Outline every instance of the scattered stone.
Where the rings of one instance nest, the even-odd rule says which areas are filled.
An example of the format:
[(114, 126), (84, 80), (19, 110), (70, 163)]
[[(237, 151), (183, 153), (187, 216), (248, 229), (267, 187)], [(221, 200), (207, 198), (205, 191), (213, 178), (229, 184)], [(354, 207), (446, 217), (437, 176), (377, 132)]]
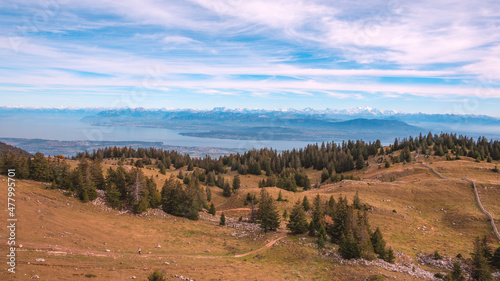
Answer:
[(165, 265), (169, 265), (171, 263), (167, 262), (164, 262)]
[(38, 258), (34, 261), (41, 262), (45, 262), (45, 259), (41, 258)]
[(211, 251), (207, 249), (207, 250), (204, 251), (208, 253)]
[(136, 279), (136, 276), (133, 276), (129, 279)]
[(156, 248), (160, 248), (162, 247), (158, 244), (157, 246), (156, 244)]
[(30, 278), (33, 279), (38, 279), (41, 278), (37, 275), (34, 275)]
[(104, 250), (107, 252), (110, 252), (110, 250), (108, 249)]

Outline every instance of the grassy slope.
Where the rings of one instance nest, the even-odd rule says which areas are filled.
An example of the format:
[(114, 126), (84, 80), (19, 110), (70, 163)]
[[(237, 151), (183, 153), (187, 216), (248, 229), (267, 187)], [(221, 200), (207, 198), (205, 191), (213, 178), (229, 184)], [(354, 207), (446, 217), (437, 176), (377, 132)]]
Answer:
[[(297, 237), (287, 237), (277, 245), (253, 255), (242, 258), (232, 258), (233, 254), (244, 253), (262, 247), (277, 234), (272, 233), (255, 235), (238, 239), (230, 235), (235, 229), (216, 226), (217, 222), (202, 220), (195, 222), (169, 216), (165, 218), (117, 215), (118, 211), (107, 211), (91, 204), (83, 204), (56, 191), (44, 189), (44, 184), (27, 181), (21, 181), (17, 190), (19, 226), (17, 236), (20, 243), (25, 245), (19, 254), (18, 277), (25, 275), (26, 279), (37, 273), (43, 280), (90, 280), (82, 274), (96, 274), (99, 280), (124, 280), (136, 275), (139, 280), (144, 279), (153, 269), (163, 269), (168, 275), (177, 274), (201, 280), (213, 279), (230, 280), (332, 279), (337, 280), (363, 280), (367, 276), (379, 273), (410, 280), (407, 276), (373, 267), (338, 265), (318, 257), (312, 248), (299, 245)], [(332, 196), (346, 196), (351, 200), (357, 190), (363, 202), (375, 207), (370, 216), (372, 227), (380, 226), (390, 247), (414, 257), (419, 251), (432, 252), (436, 250), (443, 254), (453, 256), (460, 253), (468, 258), (474, 237), (490, 233), (490, 227), (475, 203), (472, 188), (465, 181), (440, 179), (420, 164), (399, 164), (379, 169), (373, 161), (369, 167), (355, 173), (365, 181), (345, 181), (333, 184), (322, 185), (322, 189), (296, 193), (281, 191), (288, 202), (278, 202), (279, 210), (290, 209), (295, 201), (307, 195), (311, 201), (317, 193), (325, 200)], [(465, 176), (475, 180), (481, 185), (495, 188), (481, 189), (481, 194), (485, 207), (499, 218), (500, 214), (500, 175), (477, 167), (495, 166), (487, 163), (475, 163), (469, 159), (449, 162), (438, 159), (425, 160), (446, 176), (459, 178)], [(242, 189), (228, 200), (222, 197), (220, 188), (212, 187), (215, 205), (223, 203), (217, 210), (225, 210), (227, 215), (235, 217), (248, 215), (248, 211), (229, 211), (235, 208), (248, 208), (242, 205), (247, 192), (258, 192), (257, 183), (263, 176), (242, 176)], [(169, 171), (166, 176), (146, 168), (145, 173), (157, 177), (159, 189), (163, 180), (176, 171)], [(319, 178), (320, 172), (308, 170), (313, 183)], [(0, 274), (1, 281), (13, 277), (3, 270)], [(268, 188), (276, 199), (280, 189)], [(140, 256), (135, 253), (140, 245), (146, 254)], [(7, 233), (3, 227), (0, 239), (5, 240)], [(6, 202), (6, 195), (4, 191), (0, 195), (0, 201)], [(0, 219), (5, 221), (7, 213), (2, 211)], [(113, 161), (107, 161), (105, 168), (114, 165)], [(45, 258), (45, 262), (36, 262), (35, 258)], [(6, 244), (2, 242), (2, 252), (6, 252)], [(3, 175), (0, 184), (6, 185)], [(228, 180), (232, 178), (233, 172), (227, 175)], [(154, 248), (158, 243), (163, 247)]]

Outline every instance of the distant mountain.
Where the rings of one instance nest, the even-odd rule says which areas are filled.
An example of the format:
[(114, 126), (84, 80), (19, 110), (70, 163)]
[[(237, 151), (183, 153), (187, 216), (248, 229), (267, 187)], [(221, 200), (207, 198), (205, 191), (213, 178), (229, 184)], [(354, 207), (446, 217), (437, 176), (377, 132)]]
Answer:
[(442, 131), (477, 136), (484, 136), (491, 139), (500, 139), (500, 119), (483, 115), (470, 115), (405, 113), (393, 110), (383, 111), (368, 107), (360, 107), (349, 109), (331, 109), (319, 110), (310, 108), (300, 109), (278, 109), (274, 110), (238, 108), (234, 109), (219, 107), (208, 110), (184, 109), (164, 109), (126, 108), (102, 109), (95, 108), (83, 109), (64, 108), (60, 109), (40, 108), (16, 108), (0, 107), (0, 119), (16, 118), (20, 116), (31, 118), (39, 116), (54, 118), (71, 118), (96, 126), (128, 126), (162, 128), (177, 130), (183, 135), (198, 137), (232, 139), (259, 140), (281, 140), (324, 141), (354, 139), (392, 141), (397, 137), (404, 137), (429, 132), (438, 133)]
[(17, 147), (10, 145), (7, 144), (3, 142), (0, 142), (0, 154), (2, 154), (6, 152), (9, 152), (15, 154), (25, 154), (23, 155), (28, 156), (31, 154), (26, 151)]

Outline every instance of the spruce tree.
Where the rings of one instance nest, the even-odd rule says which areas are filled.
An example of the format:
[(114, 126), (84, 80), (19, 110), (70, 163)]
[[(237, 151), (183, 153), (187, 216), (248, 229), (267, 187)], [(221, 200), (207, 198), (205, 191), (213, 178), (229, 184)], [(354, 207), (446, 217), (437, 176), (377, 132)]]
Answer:
[(239, 175), (235, 175), (233, 179), (232, 188), (235, 193), (238, 189), (239, 189), (241, 185), (241, 181)]
[(304, 208), (304, 209), (306, 212), (310, 210), (311, 207), (309, 202), (307, 196), (304, 196), (303, 198), (302, 205)]
[(500, 247), (496, 249), (493, 255), (492, 260), (492, 265), (496, 267), (498, 269), (500, 269)]
[(222, 213), (220, 217), (220, 221), (219, 225), (224, 226), (226, 225), (226, 221), (224, 213)]
[(379, 227), (377, 227), (377, 228), (373, 234), (372, 235), (371, 239), (373, 247), (375, 254), (377, 254), (379, 258), (385, 259), (386, 257), (386, 249), (385, 251), (386, 244), (383, 238), (382, 232), (381, 232)]
[(308, 225), (305, 212), (300, 200), (298, 200), (294, 206), (290, 214), (290, 219), (288, 225), (287, 223), (287, 227), (292, 233), (293, 234), (302, 234), (308, 231)]
[(318, 193), (314, 200), (313, 204), (312, 219), (316, 228), (315, 230), (319, 231), (320, 226), (322, 226), (324, 221), (324, 210), (322, 202), (321, 204), (321, 199), (319, 194)]
[(487, 254), (483, 243), (478, 237), (474, 243), (474, 250), (472, 256), (473, 267), (471, 276), (476, 280), (481, 281), (487, 281), (492, 280), (492, 276), (489, 267), (487, 258)]
[(213, 215), (214, 217), (216, 214), (216, 209), (214, 203), (212, 202), (209, 209), (209, 213)]
[(365, 164), (364, 159), (362, 155), (359, 155), (357, 160), (356, 163), (356, 169), (360, 170), (364, 168)]
[(228, 181), (225, 181), (223, 187), (223, 191), (222, 195), (225, 197), (230, 197), (232, 193), (232, 190), (230, 185)]
[(359, 196), (359, 191), (356, 191), (356, 193), (353, 199), (353, 204), (354, 208), (360, 210), (362, 206), (361, 203)]
[(323, 225), (324, 224), (320, 224), (318, 232), (318, 238), (317, 240), (318, 248), (320, 248), (320, 249), (325, 247), (327, 238), (327, 234), (325, 229)]
[(212, 195), (210, 187), (207, 186), (206, 189), (206, 194), (207, 202), (213, 201), (212, 200)]
[(356, 259), (361, 257), (361, 251), (357, 242), (354, 237), (353, 233), (349, 227), (346, 232), (341, 239), (341, 241), (339, 247), (339, 252), (341, 256), (345, 259)]
[(261, 189), (261, 198), (259, 204), (259, 209), (257, 210), (256, 217), (257, 220), (260, 224), (261, 228), (265, 231), (271, 230), (271, 231), (275, 230), (279, 227), (280, 223), (280, 216), (278, 212), (274, 201), (270, 194), (264, 189)]
[(279, 194), (277, 200), (278, 201), (280, 202), (285, 200), (282, 198), (282, 193), (280, 189)]
[(465, 277), (463, 275), (462, 269), (460, 263), (458, 262), (454, 262), (452, 271), (450, 275), (452, 281), (465, 281)]
[(394, 263), (395, 259), (395, 257), (394, 252), (392, 248), (390, 248), (387, 252), (387, 254), (385, 260), (386, 261), (390, 263)]

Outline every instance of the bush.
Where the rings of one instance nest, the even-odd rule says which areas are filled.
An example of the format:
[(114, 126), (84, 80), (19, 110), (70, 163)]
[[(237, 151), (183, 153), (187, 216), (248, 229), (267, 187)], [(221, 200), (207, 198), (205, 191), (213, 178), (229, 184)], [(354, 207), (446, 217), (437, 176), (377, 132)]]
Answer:
[(444, 258), (438, 253), (437, 249), (434, 253), (434, 260), (441, 260)]
[(167, 280), (161, 272), (157, 270), (156, 270), (148, 276), (148, 281), (163, 281)]
[(439, 273), (435, 273), (434, 276), (434, 277), (442, 279), (444, 278), (443, 274)]

